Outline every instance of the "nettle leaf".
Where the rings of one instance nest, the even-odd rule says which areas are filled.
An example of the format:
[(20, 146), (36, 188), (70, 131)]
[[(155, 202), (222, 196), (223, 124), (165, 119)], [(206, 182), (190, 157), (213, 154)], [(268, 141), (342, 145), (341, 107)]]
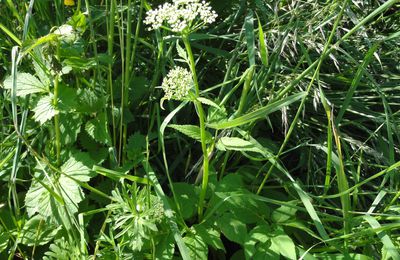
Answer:
[(208, 259), (208, 249), (207, 244), (203, 241), (202, 237), (196, 234), (190, 233), (188, 233), (183, 239), (184, 242), (189, 250), (189, 253), (190, 259), (200, 259), (198, 260)]
[(74, 110), (76, 110), (77, 106), (77, 97), (76, 90), (72, 88), (68, 87), (64, 85), (59, 86), (58, 101), (58, 108), (63, 111), (68, 112)]
[[(94, 163), (90, 156), (86, 153), (76, 153), (71, 156), (68, 160), (68, 161), (63, 164), (60, 169), (64, 173), (78, 180), (83, 182), (87, 182), (93, 177), (94, 173), (92, 170)], [(66, 178), (63, 174), (60, 178), (64, 176)]]
[(216, 145), (216, 149), (223, 151), (229, 150), (240, 151), (246, 151), (259, 153), (264, 154), (264, 152), (262, 151), (252, 143), (243, 139), (236, 137), (221, 137), (218, 141)]
[(247, 232), (247, 228), (245, 224), (239, 219), (234, 215), (231, 213), (225, 213), (221, 217), (217, 219), (217, 224), (219, 228), (220, 228), (222, 232), (229, 240), (237, 243), (243, 245), (244, 243)]
[[(47, 92), (47, 86), (44, 85), (39, 79), (32, 75), (28, 73), (17, 73), (17, 82), (16, 84), (17, 90), (16, 94), (23, 97), (29, 94), (45, 92)], [(10, 76), (5, 79), (5, 80), (3, 84), (5, 89), (10, 89), (10, 91), (13, 87), (12, 81), (12, 77)]]
[(226, 121), (228, 120), (227, 115), (226, 109), (225, 107), (221, 107), (217, 108), (213, 106), (212, 106), (208, 109), (207, 120), (207, 124), (215, 124)]
[(144, 158), (144, 154), (146, 146), (146, 137), (138, 132), (137, 131), (134, 135), (130, 136), (128, 140), (127, 151), (127, 155), (128, 159), (134, 163), (134, 165), (136, 165), (140, 163)]
[[(53, 219), (61, 214), (59, 210), (64, 206), (53, 194), (55, 193), (62, 197), (69, 212), (73, 214), (78, 211), (78, 203), (82, 201), (84, 197), (82, 190), (78, 184), (65, 176), (60, 176), (59, 180), (51, 179), (52, 185), (49, 180), (41, 175), (40, 183), (37, 179), (33, 180), (25, 198), (25, 203), (28, 215), (30, 217), (37, 213), (44, 218), (48, 218), (49, 217)], [(61, 191), (61, 196), (58, 191), (53, 188), (58, 186)]]
[(77, 111), (87, 113), (94, 113), (102, 111), (102, 110), (106, 104), (106, 101), (103, 95), (99, 95), (101, 94), (89, 89), (79, 89), (78, 92), (78, 106), (76, 107)]
[[(201, 141), (200, 127), (193, 125), (181, 125), (171, 124), (167, 126), (171, 128), (172, 128), (184, 134), (189, 137), (194, 139), (198, 141)], [(207, 130), (206, 132), (206, 143), (211, 143), (212, 139), (212, 135)]]
[(27, 211), (29, 217), (32, 217), (36, 212), (44, 218), (61, 215), (60, 210), (63, 206), (60, 197), (64, 202), (66, 207), (71, 214), (78, 212), (78, 203), (84, 199), (84, 194), (79, 184), (65, 175), (67, 175), (83, 182), (88, 182), (95, 172), (91, 171), (93, 166), (93, 162), (89, 155), (85, 153), (78, 153), (72, 155), (61, 167), (61, 171), (64, 173), (58, 179), (54, 176), (47, 178), (43, 173), (39, 172), (36, 174), (36, 178), (32, 181), (31, 186), (28, 191), (25, 198), (25, 203)]
[(54, 108), (53, 103), (53, 96), (51, 95), (47, 95), (42, 97), (38, 100), (38, 101), (35, 107), (33, 108), (34, 114), (33, 118), (42, 125), (47, 121), (51, 119), (60, 112)]
[(46, 221), (38, 215), (36, 215), (28, 220), (24, 225), (21, 232), (21, 243), (28, 246), (44, 245), (50, 242), (56, 235), (61, 228), (61, 226), (56, 227), (55, 225)]
[(82, 119), (79, 114), (73, 113), (65, 114), (61, 113), (60, 116), (60, 121), (61, 143), (64, 145), (75, 143), (77, 139), (77, 137), (81, 130)]
[(85, 126), (85, 129), (89, 136), (90, 136), (96, 141), (103, 144), (110, 144), (111, 142), (111, 138), (108, 131), (107, 122), (107, 117), (105, 113), (100, 113), (93, 119), (87, 122)]

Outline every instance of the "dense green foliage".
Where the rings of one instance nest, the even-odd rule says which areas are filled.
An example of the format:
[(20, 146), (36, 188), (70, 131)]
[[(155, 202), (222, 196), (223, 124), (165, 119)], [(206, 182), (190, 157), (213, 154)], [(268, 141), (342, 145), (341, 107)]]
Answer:
[(400, 4), (398, 0), (377, 1), (271, 1), (255, 0), (209, 1), (218, 16), (215, 22), (210, 12), (207, 22), (190, 24), (183, 30), (153, 26), (144, 20), (151, 10), (168, 1), (154, 0), (88, 0), (22, 1), (0, 0), (0, 259), (301, 259), (400, 259), (400, 177), (400, 116)]

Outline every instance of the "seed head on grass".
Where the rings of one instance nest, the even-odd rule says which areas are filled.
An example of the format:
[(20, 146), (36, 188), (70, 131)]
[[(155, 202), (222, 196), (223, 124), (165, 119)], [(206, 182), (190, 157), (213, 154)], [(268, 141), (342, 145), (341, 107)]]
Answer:
[(159, 29), (165, 24), (171, 31), (179, 33), (192, 32), (205, 25), (213, 23), (216, 20), (217, 16), (216, 12), (211, 8), (210, 4), (204, 1), (196, 0), (178, 0), (171, 3), (166, 3), (156, 9), (150, 10), (147, 12), (147, 16), (144, 22), (145, 24), (150, 26), (149, 30)]

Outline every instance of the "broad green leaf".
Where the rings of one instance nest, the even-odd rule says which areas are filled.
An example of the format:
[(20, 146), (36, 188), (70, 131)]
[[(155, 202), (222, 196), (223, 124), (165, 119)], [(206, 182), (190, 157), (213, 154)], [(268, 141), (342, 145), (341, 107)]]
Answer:
[(102, 111), (106, 104), (105, 98), (102, 94), (90, 89), (81, 89), (79, 90), (78, 91), (78, 102), (77, 111), (87, 113), (96, 113)]
[(221, 217), (217, 219), (217, 224), (221, 230), (224, 235), (231, 241), (235, 242), (242, 245), (244, 244), (247, 233), (247, 229), (245, 224), (231, 213), (226, 213)]
[(30, 246), (44, 245), (50, 242), (55, 236), (61, 228), (61, 226), (56, 227), (55, 225), (50, 223), (42, 218), (38, 214), (29, 219), (24, 225), (21, 232), (21, 243), (25, 245)]
[(299, 100), (305, 96), (307, 92), (300, 92), (293, 95), (271, 103), (261, 108), (249, 113), (229, 121), (208, 124), (207, 126), (211, 128), (218, 129), (224, 129), (231, 128), (243, 125), (255, 121), (259, 119), (266, 118), (270, 114)]
[(41, 97), (34, 108), (33, 107), (34, 114), (33, 118), (37, 121), (42, 125), (43, 124), (47, 121), (51, 119), (60, 112), (54, 108), (53, 103), (53, 99), (52, 95), (47, 95), (42, 97)]
[[(69, 159), (61, 166), (61, 171), (66, 174), (80, 181), (84, 182), (88, 182), (93, 175), (93, 173), (92, 168), (94, 163), (93, 161), (88, 154), (84, 153), (78, 153), (71, 155)], [(64, 176), (66, 178), (63, 174), (60, 178)]]
[(218, 141), (216, 145), (216, 148), (222, 151), (230, 150), (239, 151), (245, 151), (254, 152), (262, 154), (264, 154), (264, 152), (258, 148), (252, 143), (243, 139), (236, 137), (221, 137)]
[(277, 223), (282, 223), (286, 222), (291, 219), (294, 219), (297, 209), (296, 208), (285, 205), (282, 206), (272, 212), (272, 220)]
[(208, 248), (206, 244), (200, 236), (196, 234), (188, 233), (183, 239), (186, 245), (189, 250), (190, 259), (197, 260), (205, 260), (209, 258), (207, 258), (208, 252)]
[(216, 250), (221, 250), (226, 251), (222, 241), (220, 238), (220, 233), (216, 230), (212, 228), (207, 228), (202, 225), (196, 225), (193, 227), (195, 230), (197, 235), (199, 235), (206, 244), (210, 246)]
[(61, 143), (64, 145), (72, 144), (76, 142), (78, 134), (80, 133), (81, 129), (82, 119), (79, 114), (75, 113), (69, 113), (67, 114), (61, 113), (59, 123), (60, 121), (59, 127), (60, 125), (61, 139)]
[(184, 219), (188, 219), (192, 217), (195, 213), (197, 205), (198, 199), (198, 194), (196, 194), (195, 190), (195, 186), (185, 183), (175, 183), (173, 184), (174, 188), (174, 191), (177, 198), (177, 201), (180, 205), (181, 212), (182, 216)]
[[(17, 80), (16, 85), (17, 91), (16, 89), (17, 96), (21, 96), (23, 97), (29, 94), (44, 92), (47, 92), (47, 86), (43, 85), (43, 84), (39, 79), (32, 75), (28, 73), (17, 73)], [(10, 76), (5, 79), (5, 80), (3, 84), (5, 89), (12, 89), (13, 87), (12, 81), (12, 77)]]
[[(186, 135), (191, 138), (192, 138), (198, 141), (201, 141), (200, 128), (200, 127), (193, 125), (182, 125), (170, 124), (169, 127), (174, 129)], [(212, 136), (207, 130), (206, 132), (206, 143), (210, 143), (212, 140)]]
[(86, 132), (96, 141), (100, 143), (105, 144), (107, 145), (111, 143), (111, 138), (109, 134), (107, 122), (107, 117), (105, 113), (101, 113), (95, 116), (95, 118), (91, 120), (86, 123), (85, 128)]
[(137, 132), (128, 138), (128, 144), (126, 148), (127, 152), (127, 155), (128, 159), (134, 163), (134, 165), (139, 164), (144, 158), (144, 154), (146, 147), (146, 137), (138, 132)]
[(172, 259), (175, 251), (175, 243), (174, 238), (172, 233), (167, 234), (169, 235), (163, 235), (161, 241), (156, 245), (155, 250), (155, 259), (157, 260)]
[[(70, 214), (75, 214), (78, 210), (78, 203), (82, 201), (84, 197), (82, 190), (78, 184), (74, 181), (63, 175), (57, 180), (52, 179), (53, 186), (45, 177), (44, 179), (42, 174), (41, 179), (42, 184), (37, 180), (33, 180), (25, 198), (25, 203), (28, 215), (28, 216), (32, 217), (36, 213), (37, 213), (44, 218), (50, 217), (53, 218), (61, 214), (58, 208), (62, 208), (63, 206), (47, 188), (42, 185), (45, 184), (49, 188), (58, 187), (61, 192), (61, 196)], [(53, 193), (59, 194), (57, 190), (53, 190)]]
[(273, 233), (271, 235), (271, 245), (270, 249), (275, 252), (289, 259), (293, 259), (295, 260), (297, 259), (296, 250), (295, 246), (292, 240), (289, 236), (285, 234), (283, 230), (279, 229), (278, 229)]
[(67, 112), (73, 111), (77, 109), (77, 94), (75, 89), (68, 87), (61, 83), (60, 83), (57, 103), (59, 110)]

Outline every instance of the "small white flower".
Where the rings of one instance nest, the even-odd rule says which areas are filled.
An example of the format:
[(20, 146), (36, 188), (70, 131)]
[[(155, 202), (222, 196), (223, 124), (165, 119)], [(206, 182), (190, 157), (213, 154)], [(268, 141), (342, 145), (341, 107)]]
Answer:
[(193, 85), (193, 81), (191, 73), (188, 70), (178, 66), (171, 70), (164, 79), (161, 86), (165, 93), (164, 99), (170, 100), (171, 99), (181, 100), (189, 96), (189, 93)]
[(164, 5), (160, 6), (156, 9), (148, 11), (144, 23), (150, 26), (149, 30), (153, 29), (158, 29), (164, 25), (164, 24), (170, 27), (173, 32), (181, 32), (181, 33), (185, 30), (193, 31), (204, 25), (214, 23), (217, 17), (216, 12), (211, 8), (210, 4), (204, 1), (196, 0), (175, 0), (173, 4), (169, 3), (165, 3)]

